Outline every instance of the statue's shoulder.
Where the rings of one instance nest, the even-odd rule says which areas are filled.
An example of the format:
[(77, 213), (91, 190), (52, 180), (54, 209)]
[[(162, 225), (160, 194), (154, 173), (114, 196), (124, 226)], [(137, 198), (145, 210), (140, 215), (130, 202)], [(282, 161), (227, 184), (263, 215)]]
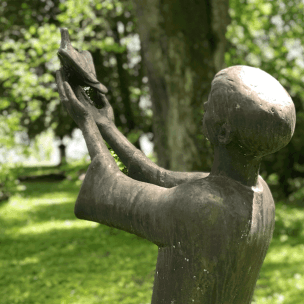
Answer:
[[(245, 186), (240, 183), (229, 178), (218, 176), (208, 176), (208, 177), (180, 185), (181, 186), (176, 187), (176, 204), (173, 206), (182, 213), (191, 215), (191, 217), (198, 216), (201, 220), (205, 217), (209, 220), (211, 215), (217, 214), (217, 221), (221, 221), (230, 216), (241, 219), (247, 219), (251, 211), (257, 195), (254, 189)], [(267, 202), (272, 198), (268, 187), (264, 180), (261, 180), (261, 188), (259, 189), (258, 200), (263, 207), (265, 197)]]
[(270, 190), (265, 181), (259, 176), (259, 182), (256, 188), (247, 187), (240, 183), (229, 178), (217, 176), (208, 176), (208, 177), (189, 182), (176, 187), (171, 190), (176, 192), (175, 199), (172, 205), (172, 215), (178, 225), (178, 236), (185, 236), (184, 243), (197, 243), (208, 242), (212, 243), (215, 239), (220, 240), (224, 234), (228, 238), (241, 238), (242, 232), (247, 231), (252, 224), (251, 233), (260, 233), (260, 231), (267, 231), (265, 238), (272, 234), (274, 223), (274, 205)]
[(275, 206), (272, 194), (268, 185), (264, 179), (260, 176), (259, 175), (259, 179), (260, 191), (261, 201), (263, 209), (271, 210), (274, 215), (274, 213)]
[(175, 189), (184, 197), (187, 201), (190, 196), (193, 199), (198, 199), (202, 202), (209, 203), (216, 203), (229, 199), (235, 199), (238, 197), (243, 197), (254, 192), (250, 187), (247, 187), (238, 182), (226, 177), (218, 176), (213, 176), (209, 175), (209, 176), (197, 180), (182, 184)]
[(249, 187), (244, 187), (240, 184), (230, 179), (214, 176), (204, 178), (176, 187), (179, 192), (181, 199), (177, 199), (172, 212), (178, 223), (184, 223), (184, 225), (180, 225), (180, 229), (186, 230), (185, 235), (193, 235), (192, 241), (201, 240), (207, 240), (205, 236), (211, 234), (216, 238), (222, 235), (234, 233), (232, 231), (244, 230), (250, 219), (252, 214), (253, 192)]
[(259, 183), (261, 187), (261, 191), (262, 191), (264, 196), (270, 199), (270, 197), (273, 201), (272, 196), (272, 195), (269, 187), (265, 180), (259, 175)]
[(242, 202), (249, 197), (251, 196), (247, 194), (253, 192), (245, 187), (244, 187), (230, 179), (216, 176), (210, 176), (193, 181), (177, 186), (175, 190), (176, 206), (191, 212), (192, 213), (198, 212), (199, 213), (208, 213), (212, 209), (225, 212), (225, 210), (237, 205), (241, 200)]

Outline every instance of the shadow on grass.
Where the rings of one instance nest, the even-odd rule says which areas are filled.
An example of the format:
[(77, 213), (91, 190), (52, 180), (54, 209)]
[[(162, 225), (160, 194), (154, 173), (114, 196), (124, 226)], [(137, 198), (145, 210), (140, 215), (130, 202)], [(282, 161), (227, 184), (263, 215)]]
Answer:
[(11, 169), (14, 171), (20, 176), (30, 176), (46, 174), (60, 173), (62, 170), (63, 169), (57, 166), (20, 166), (22, 167), (18, 167)]
[(31, 197), (36, 198), (45, 197), (50, 196), (48, 197), (53, 197), (54, 193), (62, 193), (71, 195), (75, 195), (75, 200), (80, 189), (80, 184), (78, 184), (74, 181), (70, 181), (66, 180), (60, 182), (56, 181), (52, 182), (41, 182), (37, 181), (33, 182), (24, 182), (23, 185), (25, 185), (26, 189), (25, 191), (21, 192), (20, 193), (21, 196), (26, 197)]

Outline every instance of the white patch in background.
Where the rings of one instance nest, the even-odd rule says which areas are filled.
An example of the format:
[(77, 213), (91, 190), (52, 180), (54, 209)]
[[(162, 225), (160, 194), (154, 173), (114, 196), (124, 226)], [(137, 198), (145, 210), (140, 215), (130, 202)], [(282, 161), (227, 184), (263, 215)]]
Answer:
[[(21, 163), (28, 166), (37, 165), (58, 165), (60, 157), (58, 145), (59, 146), (61, 142), (57, 139), (56, 141), (52, 132), (48, 132), (48, 134), (44, 134), (38, 140), (38, 151), (32, 153), (29, 157), (25, 157), (18, 148), (7, 150), (3, 148), (0, 149), (0, 163)], [(82, 159), (86, 155), (89, 159), (88, 152), (84, 138), (80, 129), (75, 129), (72, 134), (72, 138), (66, 137), (64, 138), (63, 143), (67, 146), (66, 150), (67, 160), (70, 161)], [(146, 155), (151, 155), (153, 152), (154, 143), (150, 140), (152, 135), (153, 134), (147, 133), (149, 134), (143, 134), (140, 138), (140, 144), (141, 148)]]
[(72, 139), (68, 138), (69, 139), (64, 139), (64, 145), (65, 143), (67, 147), (66, 149), (67, 159), (70, 160), (77, 160), (82, 158), (86, 155), (88, 155), (88, 152), (84, 138), (80, 129), (75, 129), (72, 134)]
[(143, 134), (140, 138), (139, 140), (141, 149), (144, 153), (144, 154), (148, 156), (149, 155), (153, 154), (154, 145), (152, 141), (148, 138), (150, 137), (149, 134)]

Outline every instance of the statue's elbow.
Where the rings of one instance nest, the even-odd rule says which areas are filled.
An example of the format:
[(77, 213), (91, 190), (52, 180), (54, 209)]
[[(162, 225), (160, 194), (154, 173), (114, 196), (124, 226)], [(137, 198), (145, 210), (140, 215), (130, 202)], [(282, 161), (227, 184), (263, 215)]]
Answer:
[(77, 201), (74, 208), (74, 213), (77, 218), (80, 219), (86, 220), (87, 219), (87, 215), (83, 207), (82, 207), (80, 202), (78, 201)]
[(82, 219), (82, 213), (77, 205), (75, 205), (74, 209), (74, 213), (76, 217), (76, 218), (81, 219)]

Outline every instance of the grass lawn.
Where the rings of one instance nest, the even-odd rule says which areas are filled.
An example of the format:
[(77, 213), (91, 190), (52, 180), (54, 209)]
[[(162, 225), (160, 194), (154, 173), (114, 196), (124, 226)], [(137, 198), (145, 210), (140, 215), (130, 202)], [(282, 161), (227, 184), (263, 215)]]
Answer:
[[(29, 304), (87, 304), (104, 303), (143, 304), (150, 303), (157, 252), (156, 246), (136, 236), (111, 228), (94, 223), (76, 219), (73, 212), (74, 204), (80, 185), (80, 181), (67, 180), (59, 182), (25, 182), (26, 189), (13, 197), (7, 202), (0, 202), (0, 304), (24, 303)], [(277, 231), (263, 266), (255, 293), (254, 304), (273, 304), (277, 303), (298, 304), (304, 303), (304, 210), (277, 205)]]

